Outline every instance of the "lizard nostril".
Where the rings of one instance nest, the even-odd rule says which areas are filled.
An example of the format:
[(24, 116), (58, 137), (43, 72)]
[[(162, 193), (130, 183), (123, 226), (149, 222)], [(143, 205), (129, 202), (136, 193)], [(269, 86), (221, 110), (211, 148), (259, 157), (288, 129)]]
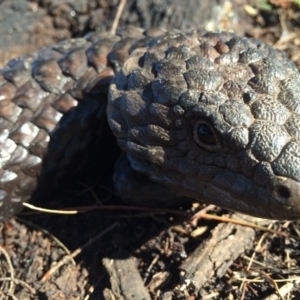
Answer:
[(286, 199), (290, 198), (291, 194), (289, 189), (288, 188), (288, 187), (280, 185), (276, 187), (276, 192), (279, 196), (284, 198)]
[(268, 200), (268, 204), (266, 208), (270, 210), (270, 214), (273, 218), (286, 219), (290, 219), (290, 220), (299, 218), (300, 214), (300, 182), (293, 179), (280, 176), (275, 176), (269, 183), (267, 190), (271, 191), (271, 196)]

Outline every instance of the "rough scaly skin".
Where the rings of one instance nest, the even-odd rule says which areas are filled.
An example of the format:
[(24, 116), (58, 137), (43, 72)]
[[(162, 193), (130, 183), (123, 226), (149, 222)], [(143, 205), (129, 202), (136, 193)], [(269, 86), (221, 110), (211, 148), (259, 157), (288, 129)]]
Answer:
[[(299, 217), (300, 207), (300, 171), (299, 167), (300, 142), (299, 138), (300, 130), (300, 76), (295, 66), (286, 58), (284, 54), (261, 42), (238, 37), (228, 33), (208, 33), (202, 36), (192, 33), (183, 35), (179, 33), (152, 40), (142, 48), (135, 50), (111, 83), (108, 108), (108, 120), (120, 147), (125, 151), (133, 169), (148, 176), (152, 180), (166, 185), (179, 194), (219, 205), (226, 208), (266, 218), (291, 219)], [(198, 131), (201, 124), (209, 125), (217, 141), (216, 145), (207, 145), (199, 140)]]
[[(161, 34), (163, 31), (155, 30), (145, 32), (138, 28), (128, 27), (119, 31), (118, 35), (96, 32), (88, 35), (84, 38), (67, 40), (52, 46), (42, 48), (39, 52), (14, 59), (0, 70), (0, 220), (6, 219), (22, 210), (22, 202), (29, 201), (32, 197), (38, 201), (50, 192), (53, 184), (59, 185), (66, 180), (71, 181), (77, 179), (77, 175), (81, 175), (94, 162), (86, 163), (95, 157), (94, 149), (100, 148), (100, 157), (102, 147), (107, 145), (107, 141), (102, 135), (105, 126), (107, 99), (107, 92), (110, 80), (128, 57), (131, 46), (147, 35)], [(39, 179), (37, 185), (37, 175)], [(36, 192), (41, 189), (41, 193)]]
[[(132, 168), (156, 182), (164, 184), (178, 194), (220, 205), (226, 208), (267, 218), (294, 219), (300, 217), (300, 172), (299, 168), (300, 142), (300, 79), (296, 67), (282, 53), (261, 42), (238, 37), (228, 33), (209, 33), (202, 35), (197, 32), (185, 33), (175, 32), (162, 35), (162, 31), (150, 31), (147, 38), (141, 30), (129, 28), (120, 33), (123, 38), (105, 35), (95, 34), (87, 38), (70, 41), (42, 50), (37, 54), (16, 60), (1, 71), (2, 76), (0, 88), (0, 136), (1, 150), (0, 195), (2, 203), (0, 213), (1, 219), (6, 218), (20, 210), (20, 201), (27, 201), (36, 186), (36, 176), (40, 173), (39, 186), (51, 175), (63, 179), (71, 169), (72, 173), (80, 172), (89, 156), (91, 145), (98, 134), (103, 120), (108, 82), (117, 73), (111, 84), (107, 112), (109, 124), (122, 150), (126, 152)], [(216, 145), (205, 145), (198, 135), (200, 124), (206, 124), (211, 128), (217, 141)], [(76, 160), (80, 155), (82, 164)]]

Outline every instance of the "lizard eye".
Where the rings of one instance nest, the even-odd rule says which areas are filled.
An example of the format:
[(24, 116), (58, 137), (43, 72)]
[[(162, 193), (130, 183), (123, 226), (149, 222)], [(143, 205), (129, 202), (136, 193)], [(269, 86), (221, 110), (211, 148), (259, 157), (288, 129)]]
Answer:
[(221, 145), (220, 141), (220, 137), (216, 131), (216, 129), (209, 123), (211, 122), (203, 121), (199, 121), (194, 127), (194, 138), (195, 140), (199, 145), (207, 150), (211, 151), (215, 151), (220, 149)]
[(204, 143), (208, 145), (216, 145), (217, 142), (213, 132), (212, 131), (209, 125), (203, 123), (199, 125), (198, 130), (198, 137), (201, 143)]

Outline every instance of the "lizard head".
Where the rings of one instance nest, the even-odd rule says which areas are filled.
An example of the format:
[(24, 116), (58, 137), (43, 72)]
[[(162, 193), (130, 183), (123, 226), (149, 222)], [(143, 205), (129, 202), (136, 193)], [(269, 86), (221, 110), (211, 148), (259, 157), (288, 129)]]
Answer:
[(206, 33), (202, 35), (196, 32), (185, 34), (175, 33), (154, 38), (135, 48), (121, 70), (111, 83), (107, 113), (110, 126), (121, 148), (125, 151), (133, 169), (148, 176), (152, 180), (165, 184), (179, 194), (218, 205), (225, 208), (265, 218), (282, 219), (296, 219), (300, 216), (300, 76), (296, 67), (283, 53), (257, 40), (241, 38), (229, 33)]

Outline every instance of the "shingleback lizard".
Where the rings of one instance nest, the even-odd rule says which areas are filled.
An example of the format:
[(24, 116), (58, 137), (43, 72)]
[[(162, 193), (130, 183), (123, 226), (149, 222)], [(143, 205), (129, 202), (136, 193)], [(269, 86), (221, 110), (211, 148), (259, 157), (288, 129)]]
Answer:
[(81, 172), (90, 157), (91, 150), (106, 143), (106, 137), (101, 140), (98, 134), (107, 114), (109, 126), (123, 152), (114, 178), (117, 191), (126, 199), (133, 197), (136, 189), (132, 181), (143, 182), (151, 188), (154, 199), (158, 189), (158, 199), (167, 197), (170, 206), (173, 197), (180, 201), (190, 198), (219, 205), (225, 208), (265, 218), (284, 219), (297, 219), (300, 215), (300, 76), (294, 64), (286, 58), (285, 54), (258, 40), (237, 37), (233, 33), (219, 32), (165, 32), (161, 29), (144, 30), (127, 26), (115, 35), (98, 32), (43, 48), (39, 52), (11, 60), (0, 72), (0, 215), (1, 221), (20, 211), (23, 201), (29, 200), (34, 190), (51, 178), (58, 182), (72, 173)]

